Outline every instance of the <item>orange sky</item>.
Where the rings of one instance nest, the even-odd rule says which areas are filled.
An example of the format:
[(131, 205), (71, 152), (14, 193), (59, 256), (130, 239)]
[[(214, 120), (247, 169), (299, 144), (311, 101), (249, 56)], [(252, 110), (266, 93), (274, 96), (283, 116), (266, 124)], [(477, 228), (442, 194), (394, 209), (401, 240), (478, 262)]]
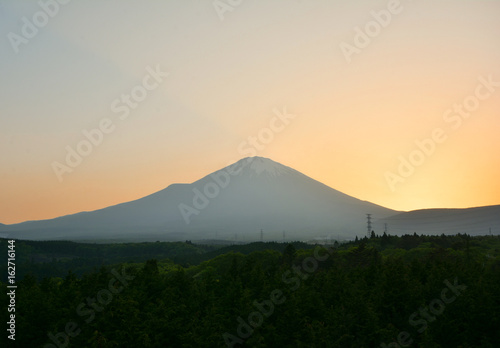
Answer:
[[(37, 3), (3, 2), (0, 11), (0, 31), (6, 38), (0, 44), (0, 223), (10, 223), (49, 218), (77, 212), (93, 210), (140, 198), (176, 183), (190, 183), (251, 153), (278, 161), (347, 194), (397, 210), (443, 207), (465, 207), (500, 204), (500, 117), (500, 21), (500, 1), (401, 1), (390, 13), (390, 1), (327, 2), (309, 1), (244, 2), (219, 16), (211, 2), (165, 2), (157, 0), (145, 4), (116, 0), (103, 3), (94, 1), (66, 4), (31, 38), (13, 44), (11, 32), (23, 38), (23, 17), (30, 19), (41, 10)], [(88, 150), (89, 154), (73, 169), (66, 163), (67, 147), (75, 150), (86, 138), (82, 132), (101, 127), (107, 131)], [(276, 116), (274, 110), (295, 115), (265, 144), (254, 147), (243, 143), (250, 137), (264, 136)], [(357, 26), (365, 35), (368, 29), (377, 30), (364, 47), (356, 47)], [(127, 105), (120, 96), (134, 92), (137, 103)], [(346, 58), (341, 44), (353, 46), (357, 52)], [(400, 172), (401, 159), (419, 164)], [(55, 162), (72, 170), (55, 175)], [(372, 22), (388, 13), (384, 26)], [(427, 145), (426, 155), (416, 143), (420, 141)]]

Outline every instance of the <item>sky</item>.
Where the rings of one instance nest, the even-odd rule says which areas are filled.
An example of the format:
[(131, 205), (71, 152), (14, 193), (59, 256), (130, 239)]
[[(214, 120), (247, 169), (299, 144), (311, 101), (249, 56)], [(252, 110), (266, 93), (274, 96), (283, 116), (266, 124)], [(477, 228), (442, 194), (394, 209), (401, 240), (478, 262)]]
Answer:
[(53, 0), (31, 1), (2, 0), (0, 8), (0, 222), (6, 224), (51, 218), (83, 211), (90, 211), (140, 198), (177, 183), (191, 183), (242, 158), (255, 155), (273, 159), (346, 194), (397, 210), (409, 210), (440, 207), (455, 208), (500, 204), (500, 44), (500, 1), (408, 1), (232, 0), (134, 1), (128, 0), (84, 1)]

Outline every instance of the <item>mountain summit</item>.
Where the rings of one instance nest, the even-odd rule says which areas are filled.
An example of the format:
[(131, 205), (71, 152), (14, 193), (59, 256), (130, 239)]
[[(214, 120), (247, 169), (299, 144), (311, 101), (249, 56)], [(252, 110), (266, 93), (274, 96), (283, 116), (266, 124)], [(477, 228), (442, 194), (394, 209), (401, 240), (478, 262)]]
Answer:
[(236, 163), (235, 166), (247, 170), (242, 172), (252, 177), (252, 176), (257, 176), (264, 175), (270, 177), (277, 177), (285, 175), (296, 174), (300, 174), (300, 173), (291, 168), (285, 166), (270, 159), (261, 157), (249, 157), (241, 160)]

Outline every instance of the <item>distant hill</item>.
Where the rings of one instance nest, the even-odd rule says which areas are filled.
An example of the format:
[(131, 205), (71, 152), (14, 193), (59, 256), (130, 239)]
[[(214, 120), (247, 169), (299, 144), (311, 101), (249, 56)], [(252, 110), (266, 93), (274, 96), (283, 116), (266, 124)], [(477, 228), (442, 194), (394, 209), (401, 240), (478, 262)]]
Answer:
[(385, 219), (379, 219), (374, 225), (378, 227), (378, 231), (383, 231), (384, 222), (388, 224), (388, 229), (391, 234), (401, 234), (417, 232), (419, 234), (449, 234), (466, 233), (472, 235), (486, 235), (490, 233), (498, 235), (500, 232), (500, 205), (460, 209), (426, 209), (400, 213)]

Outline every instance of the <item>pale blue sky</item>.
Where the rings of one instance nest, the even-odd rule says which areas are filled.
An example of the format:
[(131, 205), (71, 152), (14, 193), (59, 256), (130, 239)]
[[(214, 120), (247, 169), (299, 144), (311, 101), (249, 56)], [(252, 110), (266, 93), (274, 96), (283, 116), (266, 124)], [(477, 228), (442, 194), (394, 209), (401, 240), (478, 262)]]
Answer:
[[(299, 116), (259, 154), (295, 168), (347, 194), (396, 209), (493, 204), (500, 191), (494, 177), (498, 177), (500, 164), (497, 158), (500, 90), (482, 104), (476, 113), (396, 192), (389, 191), (383, 174), (397, 166), (397, 158), (412, 151), (415, 140), (424, 138), (436, 127), (443, 127), (442, 112), (474, 91), (478, 76), (494, 75), (500, 81), (499, 1), (401, 1), (402, 11), (348, 64), (339, 47), (341, 41), (352, 43), (356, 26), (362, 27), (373, 19), (371, 12), (385, 10), (389, 1), (244, 1), (220, 21), (211, 0), (197, 1), (70, 1), (16, 54), (6, 36), (12, 31), (20, 35), (23, 17), (30, 18), (41, 9), (36, 1), (2, 0), (0, 7), (0, 135), (0, 223), (53, 217), (83, 210), (91, 210), (144, 196), (176, 182), (191, 182), (242, 157), (237, 145), (269, 124), (273, 108), (286, 108)], [(82, 139), (82, 130), (95, 128), (104, 117), (112, 119), (117, 128), (60, 184), (50, 165), (55, 161), (64, 162), (67, 146), (75, 147)], [(123, 122), (109, 109), (112, 102), (142, 82), (147, 68), (159, 66), (170, 74)], [(470, 187), (457, 194), (458, 187)]]

